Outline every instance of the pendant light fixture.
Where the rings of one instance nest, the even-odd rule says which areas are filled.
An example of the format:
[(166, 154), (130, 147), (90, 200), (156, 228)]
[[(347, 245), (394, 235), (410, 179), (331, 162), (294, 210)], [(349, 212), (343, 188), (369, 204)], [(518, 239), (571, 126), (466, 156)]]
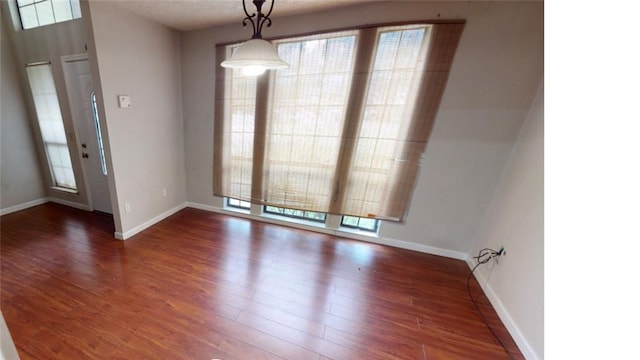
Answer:
[(247, 10), (245, 3), (246, 0), (243, 0), (243, 8), (246, 16), (243, 20), (243, 26), (250, 22), (253, 28), (253, 34), (252, 39), (245, 42), (237, 49), (230, 59), (222, 62), (221, 66), (234, 69), (241, 69), (244, 74), (256, 76), (261, 74), (270, 69), (278, 69), (287, 68), (289, 65), (280, 58), (275, 47), (268, 42), (262, 39), (261, 31), (264, 25), (271, 26), (271, 20), (269, 17), (273, 9), (275, 0), (271, 0), (271, 5), (269, 11), (266, 15), (262, 13), (262, 7), (266, 0), (252, 0), (258, 12), (250, 15)]

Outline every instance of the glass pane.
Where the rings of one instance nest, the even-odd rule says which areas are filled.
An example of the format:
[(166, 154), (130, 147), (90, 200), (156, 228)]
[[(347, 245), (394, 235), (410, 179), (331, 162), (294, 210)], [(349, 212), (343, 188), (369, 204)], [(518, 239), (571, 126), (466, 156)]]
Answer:
[(98, 150), (101, 164), (101, 168), (103, 175), (107, 175), (106, 159), (105, 158), (104, 149), (101, 130), (100, 125), (96, 99), (95, 92), (92, 92), (91, 97), (92, 112), (95, 126), (98, 145)]
[(80, 0), (18, 0), (19, 11), (23, 27), (23, 29), (28, 29), (55, 23), (76, 19), (81, 17)]
[(342, 216), (341, 226), (343, 226), (360, 229), (361, 230), (376, 232), (377, 231), (378, 221), (377, 219), (365, 218), (350, 216)]
[(361, 218), (360, 217), (359, 226), (361, 229), (365, 229), (373, 231), (377, 228), (376, 227), (377, 219)]
[(48, 156), (49, 162), (52, 167), (60, 167), (62, 162), (61, 157), (62, 159), (60, 152), (60, 145), (58, 144), (47, 144), (46, 147), (46, 151)]
[(269, 206), (264, 206), (264, 212), (271, 213), (293, 218), (304, 219), (319, 222), (324, 222), (326, 219), (326, 213), (305, 211), (293, 209), (277, 207)]
[(72, 18), (74, 19), (81, 18), (81, 11), (80, 4), (80, 0), (71, 0), (70, 3), (72, 11)]
[(28, 66), (26, 69), (30, 87), (32, 93), (40, 130), (51, 171), (54, 177), (54, 183), (58, 186), (75, 189), (76, 185), (65, 132), (55, 87), (53, 76), (51, 70), (51, 65), (45, 63), (44, 65)]
[(326, 218), (326, 213), (314, 212), (305, 211), (304, 213), (304, 217), (313, 220), (319, 220), (324, 221)]
[(74, 189), (76, 188), (76, 183), (75, 181), (73, 169), (69, 167), (65, 167), (67, 168), (64, 168), (64, 182), (62, 183), (58, 183), (58, 186)]
[(266, 206), (265, 209), (266, 212), (282, 214), (283, 213), (283, 209), (278, 207)]
[(51, 0), (55, 17), (55, 22), (60, 22), (69, 20), (73, 19), (71, 5), (69, 0)]
[(76, 186), (68, 149), (66, 145), (52, 144), (47, 144), (46, 148), (49, 162), (54, 174), (55, 184), (58, 186), (75, 189)]
[(289, 216), (298, 217), (302, 217), (304, 213), (302, 211), (298, 210), (290, 209), (286, 208), (285, 210), (284, 208), (284, 214)]
[(39, 25), (35, 7), (34, 5), (29, 5), (31, 6), (26, 6), (19, 9), (23, 29), (28, 29), (38, 27)]
[[(229, 156), (226, 166), (230, 169), (228, 179), (230, 183), (231, 195), (240, 198), (250, 198), (251, 194), (254, 131), (257, 78), (244, 76), (240, 71), (231, 71), (228, 76), (226, 92), (228, 97), (224, 102), (227, 107), (225, 123), (230, 129)], [(237, 47), (228, 48), (229, 53), (233, 52)]]
[(227, 198), (227, 205), (233, 207), (241, 208), (245, 209), (249, 209), (250, 207), (250, 202), (248, 202), (236, 199), (231, 198)]
[(56, 22), (51, 2), (47, 0), (47, 1), (40, 2), (35, 4), (36, 10), (38, 17), (38, 21), (40, 26), (51, 24)]
[(291, 67), (274, 73), (271, 106), (268, 114), (269, 132), (266, 137), (267, 149), (265, 156), (265, 173), (270, 174), (265, 179), (265, 197), (270, 202), (282, 204), (298, 209), (309, 209), (311, 213), (288, 211), (289, 216), (320, 220), (320, 216), (312, 213), (322, 213), (328, 210), (334, 183), (332, 179), (337, 163), (352, 71), (356, 37), (351, 33), (343, 32), (288, 40), (277, 45), (279, 54)]
[(342, 219), (342, 225), (357, 227), (359, 218), (357, 217), (347, 216), (343, 216)]
[[(406, 135), (411, 118), (420, 77), (415, 75), (418, 67), (427, 52), (422, 52), (427, 26), (411, 26), (403, 28), (385, 29), (379, 34), (372, 71), (365, 99), (365, 106), (360, 128), (355, 147), (352, 166), (346, 191), (347, 197), (344, 211), (353, 214), (375, 214), (383, 205), (391, 185), (394, 181), (396, 159), (400, 157), (404, 148)], [(358, 227), (369, 230), (375, 230), (375, 221), (361, 217)]]

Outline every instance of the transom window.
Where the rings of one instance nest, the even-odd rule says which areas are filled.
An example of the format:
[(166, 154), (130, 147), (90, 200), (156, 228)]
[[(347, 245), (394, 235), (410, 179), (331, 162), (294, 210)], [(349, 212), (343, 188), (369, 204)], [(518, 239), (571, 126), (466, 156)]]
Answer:
[(17, 0), (21, 23), (23, 29), (28, 29), (74, 19), (81, 18), (80, 0)]

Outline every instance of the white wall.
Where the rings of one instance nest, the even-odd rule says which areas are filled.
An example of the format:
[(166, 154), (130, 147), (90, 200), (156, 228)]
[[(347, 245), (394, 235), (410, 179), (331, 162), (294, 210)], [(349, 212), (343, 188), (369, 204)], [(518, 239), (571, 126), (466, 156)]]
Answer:
[(47, 196), (42, 178), (41, 169), (23, 96), (18, 71), (24, 68), (16, 66), (10, 45), (7, 32), (12, 31), (6, 28), (8, 24), (4, 23), (0, 26), (1, 36), (0, 63), (1, 67), (0, 118), (0, 214), (8, 212), (12, 209), (18, 209), (22, 205), (41, 200)]
[[(498, 247), (503, 244), (509, 253), (491, 274), (481, 271), (478, 275), (488, 294), (525, 354), (530, 358), (541, 357), (543, 352), (542, 324), (543, 286), (542, 261), (542, 94), (536, 96), (543, 73), (543, 2), (439, 2), (396, 1), (386, 3), (376, 2), (340, 10), (274, 19), (273, 27), (265, 29), (265, 36), (280, 36), (374, 23), (429, 19), (467, 19), (466, 25), (428, 147), (408, 217), (405, 224), (384, 223), (380, 237), (465, 255), (485, 246)], [(212, 195), (213, 108), (216, 60), (214, 56), (214, 44), (248, 39), (250, 30), (241, 28), (240, 19), (230, 25), (181, 34), (126, 11), (109, 2), (93, 1), (81, 3), (90, 34), (87, 41), (93, 66), (110, 171), (110, 187), (117, 233), (124, 237), (181, 207), (185, 201), (212, 206), (219, 205)], [(48, 43), (51, 51), (69, 54), (77, 52), (78, 30), (64, 30), (70, 36), (71, 50), (59, 36), (21, 34), (26, 43)], [(116, 96), (121, 94), (132, 96), (132, 109), (118, 109)], [(24, 60), (36, 61), (43, 48), (38, 46), (22, 54)], [(75, 29), (80, 22), (73, 21), (64, 26)], [(131, 204), (131, 213), (125, 213), (124, 203)], [(169, 196), (161, 196), (166, 187)]]
[[(535, 100), (543, 77), (544, 7), (543, 2), (435, 2), (395, 1), (370, 3), (339, 10), (273, 19), (273, 26), (265, 30), (265, 36), (283, 36), (366, 24), (427, 19), (466, 19), (466, 24), (430, 140), (423, 158), (423, 165), (405, 224), (384, 222), (378, 241), (412, 249), (465, 259), (483, 243), (493, 246), (505, 245), (509, 254), (502, 268), (494, 274), (487, 292), (524, 354), (532, 360), (543, 355), (542, 324), (542, 222), (542, 209), (537, 202), (542, 196), (542, 175), (539, 163), (532, 161), (542, 157), (541, 137), (524, 151), (526, 140), (517, 143), (525, 162), (515, 164), (509, 159), (528, 114), (541, 124), (541, 95)], [(214, 67), (220, 62), (214, 56), (214, 44), (245, 40), (249, 33), (238, 24), (182, 33), (182, 70), (187, 182), (187, 200), (213, 209), (221, 204), (212, 195)], [(515, 219), (509, 212), (520, 206), (532, 208), (527, 238), (508, 237), (506, 228), (497, 245), (492, 242), (501, 225)], [(533, 189), (526, 199), (509, 198), (509, 193), (521, 191), (522, 187)], [(507, 175), (513, 173), (514, 179), (501, 178), (508, 163)], [(534, 128), (532, 137), (542, 135)]]
[[(180, 37), (178, 32), (129, 12), (108, 1), (83, 3), (83, 10), (87, 9), (90, 33), (88, 42), (91, 59), (96, 59), (93, 72), (100, 85), (96, 90), (99, 104), (102, 110), (101, 118), (112, 176), (109, 178), (116, 230), (116, 236), (126, 238), (184, 205), (185, 201), (184, 135), (181, 110)], [(117, 95), (129, 95), (132, 100), (132, 107), (127, 109), (118, 108)], [(130, 204), (130, 213), (125, 212), (125, 204)], [(163, 196), (163, 189), (167, 189), (167, 197)]]
[[(440, 249), (464, 259), (472, 244), (516, 138), (532, 102), (543, 73), (543, 2), (436, 2), (394, 1), (390, 2), (375, 2), (333, 11), (273, 19), (273, 26), (264, 30), (265, 37), (311, 32), (374, 23), (428, 19), (467, 19), (440, 110), (423, 161), (423, 167), (405, 224), (385, 223), (380, 231), (381, 238), (401, 241), (416, 249)], [(190, 202), (212, 206), (218, 205), (212, 195), (214, 67), (219, 66), (214, 58), (214, 44), (248, 39), (250, 31), (242, 28), (240, 20), (231, 25), (183, 33), (182, 40), (182, 62), (187, 182), (187, 197)]]
[(487, 247), (497, 249), (504, 245), (507, 255), (501, 258), (497, 266), (489, 264), (476, 270), (477, 277), (500, 315), (528, 359), (542, 358), (544, 351), (544, 184), (544, 106), (542, 84), (535, 102), (523, 127), (477, 237), (471, 254), (476, 255), (480, 249)]
[[(38, 155), (39, 163), (47, 197), (52, 200), (59, 200), (72, 205), (83, 208), (88, 207), (85, 185), (81, 168), (80, 145), (76, 140), (74, 127), (66, 91), (61, 61), (61, 56), (85, 53), (85, 42), (82, 19), (78, 19), (26, 30), (16, 30), (11, 19), (10, 2), (4, 1), (0, 3), (2, 9), (2, 20), (14, 53), (17, 67), (13, 72), (17, 78), (23, 85), (21, 95), (26, 106), (27, 115), (32, 123), (33, 128), (37, 130), (35, 111), (24, 68), (24, 64), (45, 61), (50, 61), (56, 86), (64, 124), (70, 149), (70, 155), (75, 172), (78, 194), (52, 189), (53, 180), (50, 175), (39, 130), (34, 131), (35, 150)], [(11, 171), (16, 171), (13, 166)], [(12, 160), (17, 162), (18, 158)]]
[(0, 311), (0, 360), (19, 360), (19, 356), (16, 348), (3, 316)]

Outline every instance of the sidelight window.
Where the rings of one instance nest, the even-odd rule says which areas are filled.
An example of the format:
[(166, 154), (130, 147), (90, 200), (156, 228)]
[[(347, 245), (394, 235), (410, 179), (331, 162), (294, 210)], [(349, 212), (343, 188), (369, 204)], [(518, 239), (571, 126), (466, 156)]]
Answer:
[(50, 63), (40, 64), (31, 64), (26, 67), (28, 79), (32, 94), (41, 136), (43, 141), (49, 167), (54, 184), (57, 187), (76, 190), (76, 182), (69, 151), (67, 139), (51, 67)]

